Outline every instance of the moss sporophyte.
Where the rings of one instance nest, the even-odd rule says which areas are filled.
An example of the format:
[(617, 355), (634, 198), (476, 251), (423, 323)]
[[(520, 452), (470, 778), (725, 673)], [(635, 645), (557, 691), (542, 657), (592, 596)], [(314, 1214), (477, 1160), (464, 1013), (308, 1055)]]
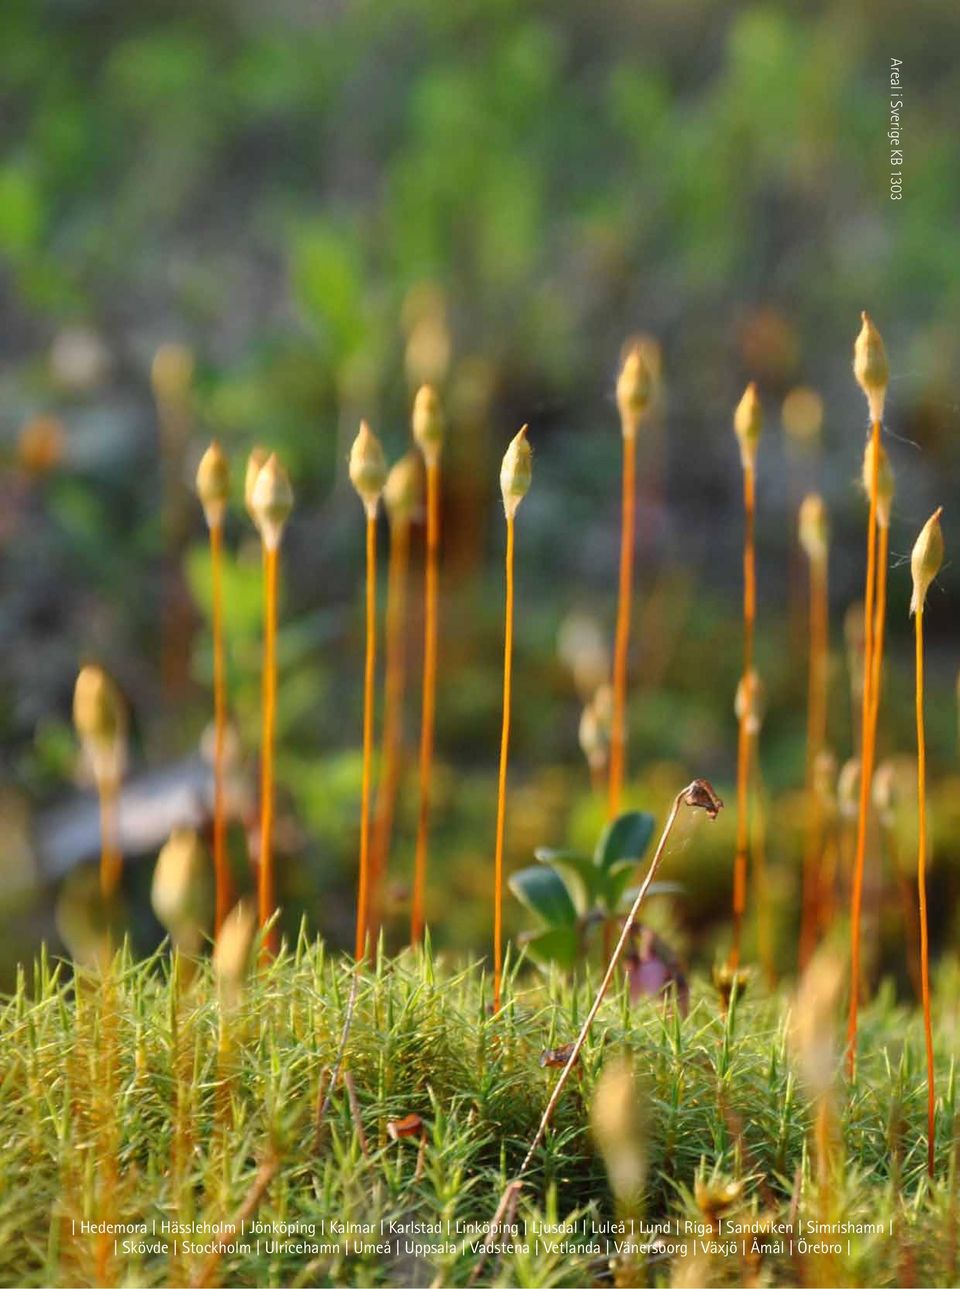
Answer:
[(870, 419), (867, 490), (869, 502), (868, 519), (866, 581), (864, 601), (864, 677), (861, 710), (861, 770), (856, 849), (851, 897), (851, 974), (847, 1066), (850, 1075), (855, 1073), (858, 1013), (860, 989), (861, 916), (870, 792), (873, 772), (876, 723), (879, 707), (879, 675), (875, 669), (875, 657), (878, 648), (875, 609), (878, 603), (877, 545), (881, 495), (882, 444), (881, 430), (889, 373), (883, 340), (865, 311), (861, 329), (855, 341), (853, 367), (855, 377), (867, 400)]
[(433, 768), (438, 636), (441, 460), (446, 431), (445, 421), (438, 393), (432, 385), (423, 385), (416, 394), (412, 414), (412, 435), (425, 464), (427, 501), (422, 702), (419, 759), (419, 796), (410, 936), (412, 944), (419, 942), (424, 931), (432, 773)]
[(379, 503), (386, 482), (387, 472), (381, 444), (366, 422), (362, 421), (351, 449), (349, 464), (350, 479), (364, 508), (366, 537), (365, 650), (363, 722), (363, 745), (359, 874), (356, 920), (355, 956), (358, 961), (366, 955), (369, 924), (371, 807), (376, 663), (376, 525)]
[(494, 967), (493, 1000), (494, 1012), (500, 1009), (503, 954), (502, 933), (503, 863), (511, 705), (514, 604), (514, 542), (516, 513), (531, 484), (532, 474), (532, 450), (527, 439), (527, 428), (525, 424), (512, 440), (503, 457), (500, 474), (500, 484), (506, 522), (505, 584), (505, 613), (502, 720), (498, 780), (494, 884)]
[(258, 867), (258, 914), (261, 928), (267, 928), (263, 944), (264, 955), (276, 952), (278, 936), (275, 918), (276, 900), (273, 842), (274, 782), (274, 751), (276, 716), (277, 668), (276, 644), (278, 609), (278, 576), (279, 552), (285, 527), (293, 507), (293, 495), (288, 476), (275, 454), (270, 454), (253, 478), (249, 493), (249, 509), (260, 534), (263, 551), (264, 582), (260, 812)]

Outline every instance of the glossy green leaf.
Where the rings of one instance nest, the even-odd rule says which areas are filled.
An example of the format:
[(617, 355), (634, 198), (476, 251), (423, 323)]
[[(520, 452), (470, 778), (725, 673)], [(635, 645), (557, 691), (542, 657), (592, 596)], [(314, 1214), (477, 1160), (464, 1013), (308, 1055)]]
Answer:
[(602, 894), (602, 875), (590, 857), (574, 851), (545, 848), (539, 848), (534, 852), (538, 861), (552, 868), (559, 874), (569, 893), (578, 914), (583, 917)]
[(530, 866), (510, 875), (509, 885), (515, 896), (547, 926), (574, 925), (577, 920), (577, 912), (565, 883), (550, 866)]
[(594, 857), (596, 863), (606, 871), (615, 863), (623, 860), (640, 861), (650, 841), (655, 825), (654, 817), (647, 812), (631, 811), (620, 815), (606, 827), (599, 840)]

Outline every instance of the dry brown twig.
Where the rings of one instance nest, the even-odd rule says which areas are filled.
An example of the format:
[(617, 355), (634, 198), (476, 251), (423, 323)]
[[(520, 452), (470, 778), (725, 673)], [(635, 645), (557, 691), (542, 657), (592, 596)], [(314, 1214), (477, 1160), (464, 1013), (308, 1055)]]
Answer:
[(545, 1133), (564, 1087), (577, 1061), (624, 950), (630, 939), (639, 910), (659, 867), (670, 835), (682, 805), (705, 809), (711, 818), (716, 818), (723, 804), (707, 780), (695, 779), (675, 797), (662, 832), (656, 850), (630, 910), (623, 923), (620, 936), (611, 956), (596, 996), (558, 1079), (519, 1172), (518, 1179), (526, 1172)]
[[(501, 1196), (483, 1246), (485, 1250), (493, 1234), (502, 1223), (509, 1206), (515, 1209), (522, 1185), (522, 1181), (545, 1134), (564, 1087), (579, 1059), (580, 1054), (624, 950), (631, 937), (639, 910), (662, 861), (666, 846), (682, 805), (706, 810), (711, 819), (715, 819), (723, 804), (707, 780), (695, 779), (675, 797), (651, 861), (633, 904), (623, 923), (620, 936), (614, 948), (596, 996), (576, 1039), (569, 1047), (569, 1053), (545, 1109), (537, 1130), (517, 1175), (509, 1182)], [(486, 1256), (482, 1252), (480, 1265), (481, 1269)], [(479, 1273), (475, 1267), (471, 1284)]]

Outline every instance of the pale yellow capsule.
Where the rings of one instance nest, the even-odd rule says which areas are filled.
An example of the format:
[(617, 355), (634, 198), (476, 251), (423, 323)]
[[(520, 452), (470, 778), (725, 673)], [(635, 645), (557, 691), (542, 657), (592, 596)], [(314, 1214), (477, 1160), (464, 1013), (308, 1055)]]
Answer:
[(824, 947), (817, 952), (801, 978), (790, 1014), (791, 1019), (789, 1037), (802, 1076), (810, 1091), (818, 1096), (825, 1096), (833, 1086), (838, 1055), (837, 1030), (837, 1011), (846, 982), (846, 975), (842, 958), (832, 948)]
[(409, 523), (420, 511), (422, 503), (422, 466), (415, 452), (408, 452), (395, 463), (388, 473), (383, 492), (384, 503), (391, 526), (401, 523)]
[(747, 675), (741, 677), (737, 687), (734, 705), (735, 714), (738, 721), (745, 720), (747, 732), (755, 737), (761, 730), (766, 707), (766, 697), (765, 688), (756, 670), (752, 669)]
[(591, 701), (584, 706), (579, 725), (579, 741), (581, 749), (591, 770), (598, 772), (602, 771), (608, 763), (611, 734), (612, 706), (612, 687), (606, 684), (599, 687)]
[(744, 469), (753, 469), (756, 462), (757, 449), (762, 430), (762, 408), (755, 382), (749, 382), (743, 395), (734, 412), (734, 430), (740, 446), (741, 460)]
[(634, 435), (649, 407), (654, 393), (654, 379), (642, 344), (635, 342), (626, 352), (617, 381), (616, 396), (624, 438)]
[[(877, 466), (877, 521), (883, 527), (889, 527), (895, 487), (893, 473), (886, 450), (879, 444), (879, 454)], [(864, 490), (869, 497), (872, 482), (874, 461), (873, 434), (867, 439), (862, 468), (862, 477)]]
[(823, 563), (827, 559), (829, 540), (829, 522), (825, 503), (819, 494), (811, 493), (804, 498), (800, 506), (798, 524), (798, 532), (800, 544), (811, 563)]
[(75, 685), (73, 707), (73, 719), (77, 733), (81, 739), (102, 748), (110, 748), (122, 738), (125, 730), (125, 715), (123, 701), (115, 684), (103, 669), (96, 665), (90, 664), (83, 667), (79, 673)]
[(251, 450), (248, 456), (245, 469), (244, 488), (244, 500), (247, 511), (256, 526), (258, 522), (253, 506), (253, 493), (257, 478), (268, 458), (268, 452), (261, 446), (255, 445)]
[(239, 1000), (246, 979), (257, 923), (255, 911), (252, 905), (245, 901), (239, 901), (225, 918), (215, 943), (212, 959), (213, 971), (222, 1002), (233, 1003)]
[(293, 493), (288, 475), (275, 454), (271, 454), (257, 475), (251, 497), (251, 507), (264, 544), (267, 549), (275, 549), (279, 546), (284, 528), (293, 507)]
[(922, 529), (914, 545), (911, 557), (911, 571), (913, 582), (913, 590), (910, 607), (911, 615), (922, 612), (929, 587), (937, 575), (942, 565), (944, 557), (944, 545), (940, 520), (943, 508), (939, 506)]
[(532, 480), (532, 449), (527, 439), (528, 426), (524, 425), (510, 443), (503, 457), (500, 474), (501, 490), (505, 512), (508, 518), (513, 518), (520, 503), (528, 491)]
[(822, 432), (824, 409), (822, 397), (815, 389), (803, 386), (799, 386), (790, 390), (784, 398), (781, 415), (783, 427), (790, 440), (798, 446), (807, 447), (817, 442)]
[(155, 396), (158, 402), (181, 402), (186, 399), (192, 382), (194, 370), (194, 356), (189, 347), (180, 343), (171, 342), (160, 345), (155, 354), (151, 369), (151, 380)]
[(159, 853), (154, 871), (151, 892), (151, 903), (157, 918), (177, 943), (181, 943), (185, 933), (202, 932), (208, 912), (208, 879), (210, 867), (209, 857), (196, 831), (190, 828), (177, 828), (172, 834)]
[(349, 460), (349, 477), (368, 514), (375, 514), (379, 500), (385, 486), (387, 474), (386, 464), (380, 441), (363, 419), (356, 437), (352, 445)]
[(889, 382), (889, 368), (883, 339), (865, 310), (861, 315), (862, 325), (854, 346), (853, 372), (867, 399), (872, 422), (882, 421), (887, 387)]
[(594, 1137), (603, 1156), (613, 1194), (622, 1202), (635, 1204), (642, 1193), (647, 1167), (647, 1128), (644, 1099), (631, 1063), (621, 1056), (608, 1062), (599, 1078), (591, 1107), (591, 1125)]
[(419, 388), (415, 397), (412, 414), (412, 431), (414, 440), (422, 453), (427, 464), (434, 464), (439, 458), (445, 436), (445, 423), (438, 393), (432, 385), (424, 384)]
[(206, 450), (199, 463), (196, 478), (196, 491), (203, 508), (206, 521), (210, 528), (222, 526), (223, 521), (229, 499), (230, 487), (229, 463), (218, 442), (214, 440)]

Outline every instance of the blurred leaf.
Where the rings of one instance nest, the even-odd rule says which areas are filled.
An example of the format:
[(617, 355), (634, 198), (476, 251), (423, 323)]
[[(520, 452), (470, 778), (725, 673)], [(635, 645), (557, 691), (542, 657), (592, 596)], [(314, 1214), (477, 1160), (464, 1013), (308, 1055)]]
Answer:
[(35, 180), (25, 168), (13, 164), (0, 167), (0, 252), (15, 260), (20, 260), (36, 250), (41, 239), (43, 216), (43, 200)]
[(613, 864), (621, 860), (637, 861), (641, 859), (648, 845), (655, 826), (655, 819), (649, 812), (632, 811), (622, 814), (605, 828), (597, 845), (594, 858), (596, 863), (603, 869), (610, 869)]
[(577, 928), (569, 926), (560, 926), (524, 937), (524, 944), (532, 959), (543, 967), (554, 962), (566, 970), (571, 970), (576, 964), (579, 952), (579, 938)]
[(365, 277), (364, 268), (356, 239), (320, 220), (303, 223), (295, 234), (291, 269), (295, 293), (308, 316), (328, 332), (336, 350), (342, 355), (356, 349), (364, 338), (364, 321), (362, 311), (362, 287)]
[[(665, 881), (651, 883), (647, 892), (648, 897), (663, 895), (675, 895), (682, 894), (685, 888), (682, 883)], [(616, 909), (620, 911), (627, 911), (632, 905), (639, 890), (639, 886), (624, 889), (618, 897)]]
[[(224, 549), (222, 572), (224, 631), (227, 638), (257, 634), (260, 630), (262, 617), (262, 578), (259, 564), (237, 559)], [(190, 548), (185, 557), (185, 575), (192, 595), (209, 621), (212, 611), (212, 582), (210, 552), (207, 544), (196, 544)]]
[(566, 886), (558, 874), (550, 867), (527, 867), (511, 875), (509, 885), (514, 894), (528, 909), (549, 926), (565, 925), (574, 926), (577, 920), (577, 912)]
[(541, 863), (549, 866), (558, 873), (567, 889), (579, 915), (585, 916), (601, 892), (602, 876), (591, 858), (576, 852), (562, 849), (538, 848), (535, 852), (536, 859)]

